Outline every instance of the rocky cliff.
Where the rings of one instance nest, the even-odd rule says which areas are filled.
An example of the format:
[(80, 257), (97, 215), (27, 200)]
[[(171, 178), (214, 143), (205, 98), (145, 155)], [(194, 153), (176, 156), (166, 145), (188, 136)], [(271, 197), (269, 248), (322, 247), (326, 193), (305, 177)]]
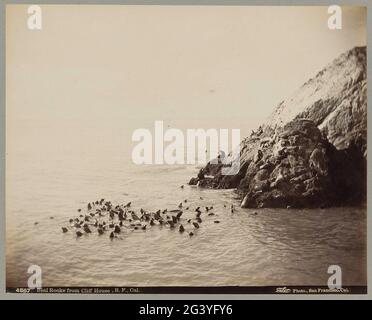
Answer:
[(222, 175), (221, 170), (223, 164), (215, 164), (209, 163), (201, 169), (197, 177), (190, 180), (190, 184), (197, 184), (202, 187), (217, 188), (237, 188), (242, 198), (242, 207), (314, 207), (361, 204), (366, 199), (367, 120), (366, 69), (366, 47), (356, 47), (340, 56), (297, 90), (292, 96), (279, 104), (264, 125), (260, 126), (258, 130), (242, 141), (240, 155), (240, 172), (234, 176)]

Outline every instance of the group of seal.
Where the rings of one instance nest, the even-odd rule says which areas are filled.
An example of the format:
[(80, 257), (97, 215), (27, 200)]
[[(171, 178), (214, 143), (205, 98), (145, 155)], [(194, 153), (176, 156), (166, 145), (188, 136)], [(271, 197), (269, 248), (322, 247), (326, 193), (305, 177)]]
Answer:
[[(90, 234), (95, 232), (99, 235), (109, 234), (110, 239), (118, 238), (126, 232), (141, 231), (145, 231), (150, 228), (157, 226), (178, 230), (180, 234), (187, 233), (190, 237), (194, 236), (202, 223), (204, 218), (209, 219), (216, 216), (212, 211), (214, 206), (207, 206), (203, 208), (199, 206), (192, 210), (190, 206), (186, 206), (187, 200), (184, 200), (179, 204), (177, 209), (167, 210), (169, 209), (160, 209), (156, 211), (147, 211), (142, 208), (138, 211), (134, 210), (131, 202), (124, 204), (114, 204), (110, 201), (103, 199), (87, 203), (84, 215), (82, 208), (78, 208), (79, 216), (69, 219), (69, 225), (61, 227), (63, 233), (74, 232), (77, 238), (81, 237), (85, 234)], [(216, 223), (220, 223), (220, 220), (212, 220)]]

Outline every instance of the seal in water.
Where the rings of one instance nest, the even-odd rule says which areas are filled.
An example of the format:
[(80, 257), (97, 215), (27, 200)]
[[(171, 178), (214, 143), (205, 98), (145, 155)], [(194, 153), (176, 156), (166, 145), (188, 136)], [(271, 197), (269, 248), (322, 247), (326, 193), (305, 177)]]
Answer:
[(131, 202), (129, 202), (123, 207), (129, 208), (131, 206)]

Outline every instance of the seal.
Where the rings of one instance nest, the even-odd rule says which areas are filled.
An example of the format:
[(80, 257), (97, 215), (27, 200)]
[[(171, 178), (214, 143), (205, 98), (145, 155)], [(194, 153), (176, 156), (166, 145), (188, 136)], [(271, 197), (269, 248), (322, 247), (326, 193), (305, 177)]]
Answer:
[(86, 224), (84, 224), (83, 229), (86, 233), (91, 233), (91, 231), (88, 225)]

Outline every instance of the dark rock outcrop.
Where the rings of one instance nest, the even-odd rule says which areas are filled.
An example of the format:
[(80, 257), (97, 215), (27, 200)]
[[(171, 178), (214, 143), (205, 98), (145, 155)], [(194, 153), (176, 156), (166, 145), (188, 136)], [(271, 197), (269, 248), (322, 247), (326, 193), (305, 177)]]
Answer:
[[(209, 163), (201, 169), (197, 177), (191, 179), (189, 183), (210, 188), (236, 188), (243, 198), (242, 207), (318, 207), (361, 204), (366, 198), (367, 114), (366, 91), (366, 48), (355, 48), (341, 56), (301, 87), (292, 98), (279, 104), (266, 125), (260, 127), (241, 143), (241, 164), (239, 173), (232, 176), (221, 174), (222, 164)], [(296, 109), (292, 101), (296, 101), (301, 105)], [(329, 84), (333, 78), (333, 85)]]

